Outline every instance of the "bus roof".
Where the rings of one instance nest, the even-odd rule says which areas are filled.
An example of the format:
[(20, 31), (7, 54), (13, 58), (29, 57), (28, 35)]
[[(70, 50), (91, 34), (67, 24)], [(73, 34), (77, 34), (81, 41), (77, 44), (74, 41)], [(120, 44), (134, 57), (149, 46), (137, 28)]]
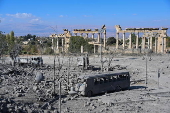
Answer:
[(97, 74), (97, 73), (92, 74), (84, 75), (79, 76), (78, 78), (83, 79), (88, 79), (95, 78), (99, 78), (106, 77), (119, 75), (124, 74), (129, 74), (129, 72), (127, 71), (119, 71), (115, 72), (111, 72), (107, 73), (109, 72), (105, 73), (101, 73)]

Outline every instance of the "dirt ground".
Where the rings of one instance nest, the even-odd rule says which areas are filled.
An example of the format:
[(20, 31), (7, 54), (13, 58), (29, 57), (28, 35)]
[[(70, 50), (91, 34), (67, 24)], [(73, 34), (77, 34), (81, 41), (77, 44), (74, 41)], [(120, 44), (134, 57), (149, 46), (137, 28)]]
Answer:
[[(169, 54), (161, 55), (151, 55), (143, 56), (145, 55), (136, 56), (138, 55), (129, 56), (121, 55), (110, 55), (112, 56), (107, 55), (103, 56), (103, 61), (105, 61), (103, 68), (107, 68), (107, 64), (109, 57), (114, 59), (112, 59), (111, 67), (118, 65), (121, 67), (126, 67), (125, 70), (130, 72), (131, 79), (131, 86), (129, 90), (122, 91), (96, 95), (92, 97), (72, 96), (68, 95), (66, 91), (62, 90), (62, 98), (61, 109), (62, 113), (97, 113), (101, 112), (106, 113), (147, 113), (145, 112), (154, 113), (169, 113), (170, 109), (170, 59)], [(30, 89), (23, 96), (19, 97), (11, 93), (11, 92), (15, 93), (14, 87), (18, 87), (19, 83), (11, 84), (6, 85), (2, 81), (0, 89), (1, 93), (1, 97), (7, 98), (11, 98), (13, 100), (17, 102), (24, 103), (34, 103), (34, 107), (30, 107), (30, 109), (34, 108), (40, 110), (36, 112), (50, 112), (54, 113), (59, 111), (59, 102), (58, 97), (54, 98), (47, 96), (47, 90), (50, 91), (52, 90), (52, 85), (46, 85), (45, 83), (52, 80), (54, 74), (53, 69), (49, 70), (46, 69), (42, 70), (36, 69), (44, 73), (45, 78), (45, 82), (43, 82), (38, 85), (35, 84), (34, 76), (25, 77), (29, 80), (22, 77), (17, 77), (19, 79), (23, 78), (23, 84)], [(68, 62), (70, 67), (70, 74), (72, 75), (76, 74), (76, 76), (83, 74), (78, 70), (76, 66), (77, 62), (77, 56), (64, 56), (60, 55), (56, 57), (56, 66), (63, 65), (60, 71), (56, 70), (56, 73), (59, 79), (56, 79), (56, 92), (58, 93), (58, 80), (63, 78), (64, 82), (64, 76), (67, 72)], [(96, 55), (89, 56), (89, 64), (97, 67), (100, 67), (100, 56)], [(52, 67), (54, 63), (54, 56), (43, 56), (44, 64), (48, 65)], [(45, 102), (40, 102), (35, 99), (42, 97), (46, 98)], [(9, 63), (9, 58), (5, 58), (5, 63)], [(66, 87), (63, 81), (61, 84), (63, 89)], [(83, 73), (92, 73), (92, 71), (86, 71)], [(158, 69), (160, 73), (160, 77), (158, 79)], [(24, 69), (28, 71), (31, 71), (31, 69)], [(47, 107), (43, 110), (43, 105)], [(36, 90), (37, 87), (42, 90)], [(27, 112), (29, 110), (24, 110)], [(51, 82), (48, 84), (52, 84)], [(8, 91), (5, 90), (8, 89)]]

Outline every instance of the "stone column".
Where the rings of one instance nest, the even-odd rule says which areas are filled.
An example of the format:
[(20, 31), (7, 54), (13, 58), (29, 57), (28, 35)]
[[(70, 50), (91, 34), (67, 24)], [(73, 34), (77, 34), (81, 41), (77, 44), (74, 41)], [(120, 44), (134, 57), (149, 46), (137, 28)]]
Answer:
[(92, 33), (92, 39), (94, 39), (94, 33)]
[(155, 53), (157, 53), (157, 38), (155, 36)]
[(145, 49), (145, 37), (143, 37), (142, 40), (142, 49)]
[(59, 37), (57, 37), (57, 49), (59, 49)]
[(164, 37), (162, 37), (162, 53), (164, 53)]
[(81, 46), (81, 53), (83, 53), (83, 46)]
[(83, 33), (81, 33), (80, 36), (83, 37)]
[(95, 45), (94, 44), (94, 54), (96, 51)]
[(64, 40), (64, 51), (67, 52), (68, 52), (69, 44), (70, 38), (67, 38), (65, 35)]
[(86, 33), (86, 38), (88, 38), (88, 33)]
[(116, 33), (116, 49), (120, 48), (119, 47), (119, 33)]
[(125, 49), (125, 33), (123, 33), (123, 49)]
[(97, 42), (100, 43), (100, 33), (98, 33), (98, 38)]
[(62, 52), (64, 52), (64, 38), (62, 38)]
[(166, 38), (164, 36), (164, 54), (166, 51)]
[(152, 37), (151, 35), (150, 40), (150, 48), (152, 51), (153, 48)]
[(130, 32), (129, 39), (129, 49), (132, 49), (132, 40), (131, 36), (132, 34)]
[(104, 48), (106, 48), (106, 32), (104, 32)]
[(54, 37), (52, 37), (52, 47), (50, 48), (54, 49)]
[(150, 49), (150, 37), (148, 37), (148, 49)]
[(138, 31), (136, 38), (136, 49), (138, 49), (139, 43), (139, 33)]

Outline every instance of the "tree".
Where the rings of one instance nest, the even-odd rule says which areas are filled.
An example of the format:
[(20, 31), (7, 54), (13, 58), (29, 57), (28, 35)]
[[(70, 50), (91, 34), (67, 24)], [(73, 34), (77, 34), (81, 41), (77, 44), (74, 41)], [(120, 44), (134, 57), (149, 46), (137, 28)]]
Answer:
[(168, 47), (170, 47), (170, 37), (166, 37), (167, 48)]
[(10, 40), (11, 44), (14, 44), (15, 39), (14, 35), (14, 31), (11, 31), (10, 34)]
[(33, 40), (34, 42), (36, 38), (36, 35), (34, 35), (32, 36)]
[(142, 44), (142, 37), (139, 37), (139, 44)]
[(33, 39), (34, 42), (36, 39), (36, 35), (26, 34), (28, 35), (22, 36), (19, 37), (22, 38), (23, 41), (28, 41), (28, 39)]
[(0, 31), (0, 57), (4, 54), (6, 53), (7, 49), (7, 45), (6, 36), (2, 33), (4, 32)]
[(16, 56), (17, 58), (21, 52), (22, 48), (21, 45), (17, 44), (15, 44), (12, 49), (11, 48), (10, 55), (11, 59), (15, 61), (16, 60)]
[(93, 46), (87, 43), (89, 42), (82, 37), (78, 36), (72, 36), (71, 38), (70, 36), (69, 50), (69, 52), (76, 53), (80, 53), (81, 51), (81, 46), (85, 47), (84, 48), (84, 51), (91, 53), (93, 50)]
[(31, 54), (35, 54), (38, 53), (38, 49), (37, 49), (36, 45), (31, 45), (31, 51), (30, 49)]
[(50, 55), (54, 53), (53, 49), (50, 47), (46, 47), (44, 55), (45, 54)]
[(131, 35), (131, 40), (133, 44), (136, 44), (136, 36), (133, 32)]
[(107, 40), (107, 45), (112, 45), (116, 43), (116, 39), (113, 37), (109, 37)]
[(6, 50), (10, 53), (14, 47), (15, 46), (15, 42), (14, 31), (11, 31), (10, 34), (6, 34), (6, 41), (8, 46), (7, 49), (9, 50)]

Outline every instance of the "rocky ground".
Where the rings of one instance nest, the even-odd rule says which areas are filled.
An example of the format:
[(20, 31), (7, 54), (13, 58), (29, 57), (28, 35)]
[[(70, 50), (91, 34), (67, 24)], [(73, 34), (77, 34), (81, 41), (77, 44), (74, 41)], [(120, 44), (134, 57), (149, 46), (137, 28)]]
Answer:
[[(54, 73), (53, 68), (54, 60), (54, 56), (43, 56), (44, 64), (45, 64), (43, 68), (23, 67), (13, 67), (8, 65), (10, 61), (8, 57), (4, 57), (5, 62), (0, 63), (0, 112), (37, 113), (49, 113), (47, 112), (56, 113), (59, 111), (59, 98), (58, 81), (61, 80), (61, 86), (62, 90), (61, 111), (64, 113), (97, 113), (101, 112), (108, 113), (137, 113), (135, 112), (144, 113), (148, 112), (151, 113), (169, 113), (170, 109), (170, 62), (170, 58), (168, 54), (162, 55), (149, 55), (145, 56), (141, 55), (133, 55), (133, 56), (117, 54), (117, 55), (103, 55), (104, 67), (104, 71), (107, 70), (109, 58), (112, 58), (111, 66), (114, 70), (118, 69), (123, 69), (130, 72), (131, 78), (131, 85), (130, 90), (109, 93), (96, 95), (90, 98), (76, 95), (72, 96), (68, 95), (67, 86), (67, 79), (68, 69), (70, 76), (69, 83), (74, 83), (77, 77), (83, 73), (97, 73), (101, 70), (94, 71), (96, 72), (90, 70), (82, 72), (82, 70), (78, 69), (76, 65), (78, 56), (73, 55), (69, 56), (64, 56), (60, 55), (56, 57), (56, 68), (55, 75), (56, 82), (55, 91), (57, 95), (54, 98), (53, 93), (53, 77)], [(90, 55), (89, 58), (90, 65), (92, 65), (96, 67), (100, 67), (100, 56), (96, 55)], [(43, 73), (44, 78), (41, 82), (37, 83), (36, 79), (37, 73)], [(159, 82), (158, 80), (158, 69), (160, 73)]]

